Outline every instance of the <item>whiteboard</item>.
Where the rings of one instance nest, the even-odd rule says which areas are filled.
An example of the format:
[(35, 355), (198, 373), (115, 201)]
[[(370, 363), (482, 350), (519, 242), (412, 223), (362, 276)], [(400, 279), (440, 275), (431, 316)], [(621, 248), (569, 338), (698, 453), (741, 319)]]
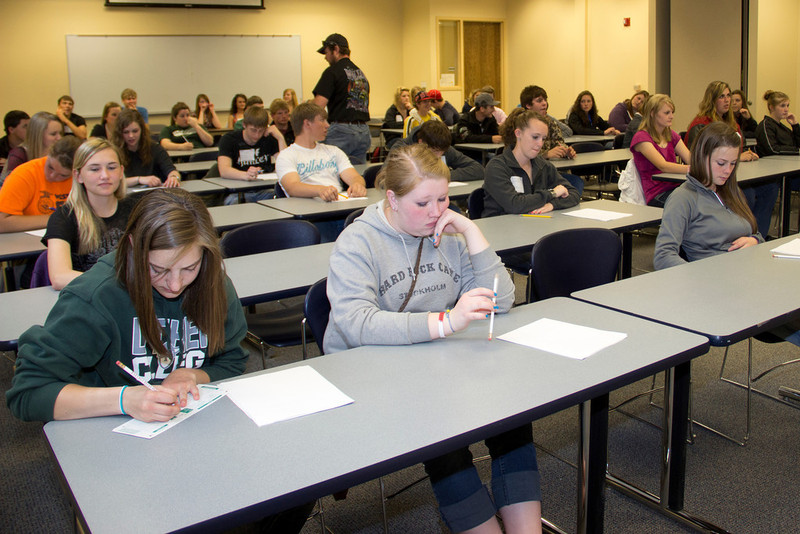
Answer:
[(281, 97), (284, 89), (292, 87), (302, 95), (300, 36), (222, 36), (134, 35), (130, 36), (66, 35), (70, 92), (75, 102), (75, 112), (86, 117), (99, 117), (106, 102), (120, 100), (120, 92), (129, 86), (138, 93), (138, 105), (147, 108), (150, 114), (169, 113), (175, 102), (184, 101), (193, 110), (198, 92), (207, 94), (220, 114), (226, 114), (235, 93), (260, 96), (268, 107), (272, 99)]

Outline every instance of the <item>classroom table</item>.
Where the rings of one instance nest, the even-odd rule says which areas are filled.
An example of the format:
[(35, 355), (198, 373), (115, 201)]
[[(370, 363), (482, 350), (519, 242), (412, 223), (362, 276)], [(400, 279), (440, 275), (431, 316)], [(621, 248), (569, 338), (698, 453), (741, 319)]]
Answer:
[(41, 243), (41, 237), (30, 234), (26, 232), (13, 232), (9, 233), (0, 233), (0, 260), (2, 262), (38, 256), (38, 255), (47, 248)]
[[(215, 184), (202, 180), (182, 180), (180, 187), (186, 191), (200, 195), (207, 194), (220, 194), (225, 192), (224, 188)], [(139, 193), (148, 191), (157, 188), (153, 188), (139, 185), (139, 186), (130, 187), (126, 188), (128, 193)]]
[[(737, 182), (743, 187), (759, 185), (765, 182), (781, 182), (782, 186), (780, 235), (785, 237), (789, 232), (789, 227), (791, 207), (791, 194), (789, 186), (789, 180), (800, 176), (800, 157), (794, 156), (767, 156), (751, 162), (740, 162), (737, 169)], [(686, 181), (686, 175), (677, 173), (660, 173), (652, 176), (654, 180), (680, 183)]]
[[(603, 199), (583, 202), (574, 207), (563, 210), (556, 210), (548, 213), (543, 217), (529, 217), (513, 214), (478, 219), (474, 221), (497, 253), (523, 252), (530, 249), (540, 238), (557, 231), (575, 228), (606, 228), (622, 235), (622, 263), (620, 277), (625, 278), (631, 277), (632, 263), (632, 238), (631, 231), (660, 224), (664, 209)], [(569, 212), (587, 208), (631, 214), (630, 216), (610, 221), (599, 221), (564, 215)]]
[(2, 303), (3, 317), (0, 321), (0, 350), (5, 351), (16, 350), (19, 336), (32, 325), (43, 324), (44, 320), (60, 294), (50, 286), (32, 289), (13, 291), (0, 294), (0, 299)]
[(190, 150), (167, 150), (167, 154), (174, 160), (180, 160), (187, 159), (194, 155), (209, 152), (218, 152), (218, 147), (213, 146), (211, 147), (194, 148)]
[[(603, 521), (608, 392), (707, 352), (709, 343), (703, 337), (566, 298), (558, 298), (523, 306), (497, 317), (494, 330), (498, 335), (544, 317), (628, 334), (624, 340), (581, 361), (498, 340), (486, 341), (487, 323), (479, 320), (452, 338), (407, 346), (362, 347), (264, 371), (268, 373), (308, 364), (355, 401), (350, 405), (258, 428), (226, 397), (183, 423), (148, 441), (110, 431), (129, 418), (118, 416), (46, 423), (44, 430), (80, 524), (93, 532), (164, 532), (182, 529), (206, 531), (230, 527), (376, 478), (580, 403), (593, 406), (583, 426), (579, 481), (578, 532), (603, 532)], [(157, 478), (146, 467), (159, 458)]]
[[(765, 243), (574, 293), (573, 297), (584, 301), (705, 336), (713, 346), (727, 346), (800, 317), (800, 286), (797, 282), (800, 264), (797, 260), (773, 258), (770, 250), (797, 237), (791, 236)], [(677, 470), (669, 475), (669, 485), (673, 493), (669, 498), (663, 491), (659, 498), (652, 498), (619, 481), (614, 484), (627, 493), (639, 496), (657, 505), (667, 514), (675, 513), (698, 524), (692, 516), (683, 511), (685, 471)], [(664, 428), (674, 433), (686, 432), (686, 420), (676, 414)], [(685, 457), (685, 442), (677, 441), (675, 453)], [(679, 375), (690, 375), (689, 363), (675, 371)], [(682, 403), (688, 403), (688, 388), (678, 400)]]
[(501, 143), (458, 143), (453, 146), (458, 150), (464, 152), (479, 152), (481, 156), (481, 162), (483, 166), (486, 166), (489, 153), (496, 154), (498, 150), (502, 149), (505, 146)]
[(592, 152), (577, 153), (574, 159), (561, 158), (548, 160), (559, 170), (570, 170), (579, 169), (587, 167), (615, 165), (626, 164), (632, 157), (631, 151), (625, 148)]
[(292, 219), (291, 215), (256, 203), (247, 203), (243, 204), (217, 206), (208, 208), (211, 215), (214, 226), (219, 233), (241, 226), (258, 222), (287, 219)]
[(616, 135), (574, 135), (563, 138), (566, 144), (570, 145), (581, 142), (594, 142), (604, 144), (608, 143), (610, 141), (614, 141)]
[(202, 173), (204, 174), (217, 162), (213, 160), (207, 160), (205, 161), (199, 161), (179, 163), (175, 163), (175, 169), (183, 176), (195, 173)]
[(220, 177), (208, 178), (202, 180), (225, 189), (226, 194), (238, 194), (238, 202), (242, 204), (246, 203), (245, 196), (246, 192), (273, 188), (277, 182), (277, 178), (274, 175), (264, 179), (250, 180), (245, 180), (229, 179)]

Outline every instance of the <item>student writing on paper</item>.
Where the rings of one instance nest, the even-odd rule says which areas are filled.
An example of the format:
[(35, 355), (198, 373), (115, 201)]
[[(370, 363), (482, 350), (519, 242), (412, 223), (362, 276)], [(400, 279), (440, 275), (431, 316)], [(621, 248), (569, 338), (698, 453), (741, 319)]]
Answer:
[[(736, 173), (741, 147), (739, 134), (732, 127), (720, 121), (716, 121), (704, 128), (697, 137), (691, 157), (690, 170), (687, 180), (670, 195), (665, 206), (661, 225), (655, 246), (654, 265), (657, 270), (754, 245), (764, 241), (758, 231), (756, 221), (736, 180)], [(686, 259), (681, 258), (682, 251)]]
[(149, 128), (144, 119), (137, 110), (125, 109), (119, 115), (111, 140), (119, 150), (126, 178), (126, 182), (129, 187), (139, 185), (154, 187), (160, 186), (169, 187), (180, 187), (180, 176), (167, 152), (162, 146), (151, 139)]
[(57, 208), (47, 222), (47, 231), (41, 241), (47, 246), (47, 258), (50, 281), (55, 289), (61, 290), (71, 281), (93, 266), (99, 258), (115, 249), (127, 225), (130, 214), (137, 199), (133, 197), (126, 197), (125, 179), (117, 148), (105, 139), (95, 138), (82, 144), (76, 152), (73, 164), (73, 185), (66, 203)]
[(505, 214), (544, 213), (577, 205), (580, 199), (579, 193), (566, 179), (562, 177), (551, 163), (541, 156), (541, 151), (545, 138), (548, 134), (548, 124), (546, 118), (535, 111), (515, 108), (505, 121), (501, 130), (506, 148), (501, 155), (491, 159), (485, 169), (484, 188), (486, 192), (483, 217), (487, 217)]
[[(634, 163), (639, 174), (646, 202), (651, 206), (663, 207), (668, 197), (679, 184), (654, 180), (652, 176), (659, 173), (677, 173), (684, 174), (689, 171), (690, 152), (678, 134), (671, 127), (674, 117), (675, 105), (667, 94), (655, 94), (648, 100), (643, 109), (643, 119), (638, 131), (632, 137), (630, 146)], [(678, 163), (678, 156), (684, 163)]]
[[(378, 186), (385, 191), (386, 199), (365, 209), (364, 214), (343, 231), (331, 255), (327, 291), (331, 306), (330, 319), (324, 339), (325, 353), (371, 344), (396, 345), (426, 342), (455, 334), (475, 320), (485, 319), (492, 308), (492, 283), (498, 277), (497, 312), (506, 313), (513, 304), (514, 288), (508, 273), (474, 222), (448, 208), (449, 169), (425, 145), (415, 144), (393, 149), (378, 176)], [(538, 471), (530, 424), (486, 440), (493, 458), (493, 499), (481, 483), (467, 447), (425, 462), (444, 522), (455, 532), (500, 532), (495, 513), (499, 509), (507, 532), (540, 532), (540, 492)]]
[(191, 116), (189, 106), (183, 102), (178, 102), (173, 107), (171, 111), (171, 121), (170, 125), (163, 128), (160, 133), (160, 145), (167, 150), (184, 150), (188, 151), (196, 148), (209, 147), (213, 145), (214, 141), (212, 136), (201, 126), (196, 118)]
[[(285, 147), (283, 137), (275, 126), (268, 128), (269, 116), (267, 110), (262, 107), (252, 106), (245, 111), (243, 120), (244, 130), (226, 133), (220, 140), (217, 160), (220, 176), (224, 178), (249, 181), (256, 180), (259, 174), (272, 172), (275, 168), (270, 157), (279, 152), (281, 146)], [(249, 191), (246, 196), (247, 202), (252, 202), (273, 197), (273, 191)], [(236, 194), (227, 196), (225, 204), (234, 204), (239, 200)]]
[[(232, 285), (223, 272), (217, 235), (207, 209), (200, 198), (180, 189), (158, 189), (143, 197), (135, 208), (116, 252), (103, 256), (93, 268), (63, 289), (44, 326), (34, 326), (20, 337), (16, 373), (6, 399), (13, 413), (21, 419), (43, 421), (126, 414), (143, 421), (165, 421), (176, 415), (190, 393), (197, 399), (197, 384), (235, 376), (243, 372), (247, 356), (240, 346), (247, 329), (239, 300)], [(158, 385), (155, 392), (137, 384), (114, 364), (118, 359), (145, 380)]]

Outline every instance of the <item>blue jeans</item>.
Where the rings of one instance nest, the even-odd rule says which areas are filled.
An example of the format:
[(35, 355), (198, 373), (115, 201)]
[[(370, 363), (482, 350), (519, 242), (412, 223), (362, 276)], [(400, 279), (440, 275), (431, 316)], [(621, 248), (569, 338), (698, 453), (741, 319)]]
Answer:
[[(274, 198), (274, 190), (260, 190), (256, 191), (244, 192), (244, 203), (254, 203), (263, 200)], [(239, 204), (239, 197), (238, 193), (232, 193), (225, 196), (224, 201), (224, 205), (230, 205)]]
[(335, 242), (341, 232), (343, 231), (345, 219), (339, 219), (320, 221), (316, 221), (313, 223), (317, 228), (319, 230), (321, 238), (321, 243)]
[(748, 204), (756, 219), (759, 232), (765, 240), (770, 228), (772, 214), (780, 189), (777, 183), (769, 183), (761, 185), (742, 189)]
[(541, 500), (540, 482), (535, 449), (532, 442), (532, 430), (529, 424), (485, 440), (492, 459), (492, 496), (482, 483), (472, 462), (472, 456), (468, 448), (463, 448), (425, 462), (425, 470), (430, 475), (431, 483), (439, 505), (440, 514), (450, 530), (458, 532), (476, 527), (493, 517), (497, 510), (511, 504)]
[(366, 155), (370, 148), (371, 144), (371, 139), (369, 128), (366, 124), (353, 124), (334, 122), (329, 127), (324, 143), (339, 147), (349, 158), (352, 165), (363, 164), (366, 162)]

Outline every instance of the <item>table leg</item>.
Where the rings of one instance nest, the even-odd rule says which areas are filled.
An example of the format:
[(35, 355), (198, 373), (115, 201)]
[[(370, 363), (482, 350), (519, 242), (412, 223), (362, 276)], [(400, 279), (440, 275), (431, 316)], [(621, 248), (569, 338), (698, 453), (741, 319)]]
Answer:
[(632, 232), (624, 232), (621, 237), (622, 239), (622, 252), (621, 279), (630, 278), (632, 274)]
[(686, 362), (666, 371), (664, 392), (665, 404), (663, 413), (664, 423), (662, 437), (662, 468), (660, 500), (661, 505), (675, 511), (683, 510), (684, 499), (686, 460), (686, 450), (688, 427), (688, 411), (690, 387), (691, 362)]
[(577, 530), (578, 534), (602, 533), (604, 529), (605, 482), (607, 461), (608, 413), (609, 400), (608, 393), (590, 401), (582, 403), (579, 407), (580, 423), (580, 437), (578, 457), (578, 475)]
[(791, 198), (790, 181), (789, 177), (785, 175), (782, 179), (782, 184), (780, 197), (781, 199), (781, 216), (779, 230), (779, 237), (789, 235), (790, 230), (791, 208)]

